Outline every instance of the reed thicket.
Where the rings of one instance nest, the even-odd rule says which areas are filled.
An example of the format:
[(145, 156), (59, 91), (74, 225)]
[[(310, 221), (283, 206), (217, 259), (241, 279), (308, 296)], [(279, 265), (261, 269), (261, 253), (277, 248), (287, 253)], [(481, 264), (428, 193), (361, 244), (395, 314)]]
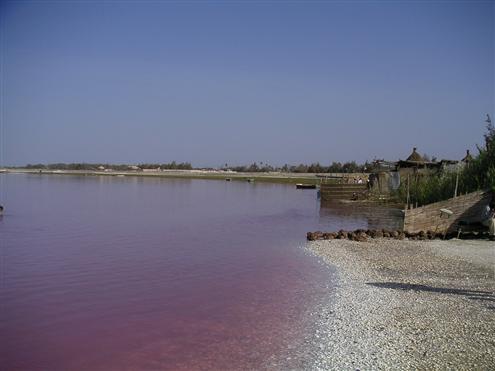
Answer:
[(468, 163), (457, 171), (445, 171), (427, 175), (411, 175), (408, 182), (403, 180), (399, 189), (399, 197), (406, 204), (409, 192), (409, 203), (420, 206), (454, 197), (457, 183), (457, 195), (487, 189), (495, 193), (495, 127), (490, 123), (487, 124), (487, 132), (484, 136), (485, 142), (485, 146), (478, 146), (478, 154)]

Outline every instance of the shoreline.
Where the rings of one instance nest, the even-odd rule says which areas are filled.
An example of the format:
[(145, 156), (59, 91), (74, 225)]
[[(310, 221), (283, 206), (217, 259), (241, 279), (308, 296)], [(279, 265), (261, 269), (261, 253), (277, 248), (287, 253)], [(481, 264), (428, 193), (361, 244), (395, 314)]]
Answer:
[(319, 353), (314, 365), (316, 369), (495, 369), (495, 246), (488, 241), (463, 241), (457, 240), (443, 241), (373, 240), (365, 243), (343, 240), (309, 242), (307, 248), (337, 270), (336, 290), (330, 303), (324, 303), (319, 309), (318, 330), (316, 335)]
[[(277, 172), (267, 173), (247, 173), (220, 171), (192, 170), (168, 170), (149, 172), (125, 171), (99, 171), (77, 170), (51, 170), (29, 169), (1, 169), (0, 173), (7, 174), (59, 175), (84, 176), (103, 176), (126, 177), (141, 177), (158, 178), (181, 179), (194, 179), (217, 180), (225, 181), (229, 179), (232, 181), (243, 181), (254, 180), (255, 182), (282, 183), (297, 184), (295, 183), (318, 184), (322, 183), (322, 178), (313, 173), (281, 173)], [(349, 176), (353, 176), (353, 172), (345, 175), (345, 177)], [(333, 174), (324, 174), (328, 176)]]

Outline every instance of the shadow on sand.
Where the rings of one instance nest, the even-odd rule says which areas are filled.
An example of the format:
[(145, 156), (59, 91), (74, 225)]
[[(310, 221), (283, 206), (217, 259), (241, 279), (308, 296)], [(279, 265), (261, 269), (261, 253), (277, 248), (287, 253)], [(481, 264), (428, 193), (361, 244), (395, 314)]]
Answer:
[[(478, 300), (486, 302), (495, 302), (495, 295), (493, 292), (476, 290), (456, 289), (452, 288), (434, 287), (425, 285), (417, 284), (412, 284), (396, 282), (368, 282), (367, 285), (383, 288), (394, 289), (406, 291), (416, 291), (438, 293), (442, 294), (457, 295), (461, 295), (473, 300)], [(489, 306), (489, 308), (495, 310), (495, 306)]]

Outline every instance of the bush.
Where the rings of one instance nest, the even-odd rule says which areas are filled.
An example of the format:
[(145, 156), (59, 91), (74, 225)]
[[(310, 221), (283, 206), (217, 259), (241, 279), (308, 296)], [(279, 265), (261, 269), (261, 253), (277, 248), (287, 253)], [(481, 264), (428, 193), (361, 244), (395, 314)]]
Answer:
[[(485, 139), (485, 147), (478, 147), (479, 154), (462, 169), (459, 173), (451, 172), (444, 172), (427, 176), (415, 176), (410, 182), (409, 187), (410, 203), (414, 204), (423, 205), (447, 199), (454, 196), (457, 176), (458, 175), (458, 183), (457, 194), (467, 193), (485, 189), (495, 192), (495, 129), (490, 121), (487, 126), (487, 133), (484, 135)], [(399, 197), (403, 202), (407, 202), (407, 182), (403, 182), (399, 190)]]

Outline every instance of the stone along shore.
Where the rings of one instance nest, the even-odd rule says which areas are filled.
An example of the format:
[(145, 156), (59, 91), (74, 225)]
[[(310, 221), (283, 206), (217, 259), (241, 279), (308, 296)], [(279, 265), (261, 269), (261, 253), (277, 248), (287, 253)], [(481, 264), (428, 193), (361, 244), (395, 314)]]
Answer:
[(338, 275), (336, 291), (333, 301), (320, 310), (318, 338), (321, 354), (313, 368), (318, 369), (359, 370), (378, 369), (429, 369), (484, 370), (495, 369), (495, 295), (494, 291), (495, 243), (487, 241), (462, 241), (371, 239), (364, 243), (345, 239), (308, 242), (309, 248), (337, 269)]

